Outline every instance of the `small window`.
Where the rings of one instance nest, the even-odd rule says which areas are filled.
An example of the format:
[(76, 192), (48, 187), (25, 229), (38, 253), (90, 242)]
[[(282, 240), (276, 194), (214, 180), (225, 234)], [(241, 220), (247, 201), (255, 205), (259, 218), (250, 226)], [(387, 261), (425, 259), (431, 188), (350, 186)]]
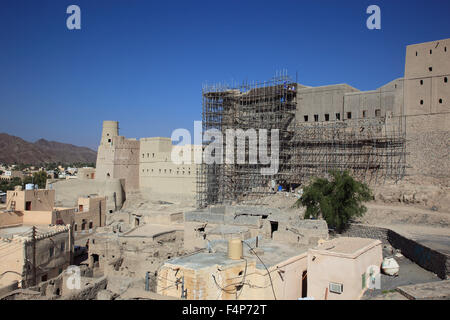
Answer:
[(447, 47), (444, 47), (444, 51), (446, 52), (447, 51)]
[(418, 56), (418, 52), (416, 50), (416, 56)]
[(423, 85), (423, 80), (420, 80), (420, 85)]
[(149, 158), (149, 153), (147, 153), (147, 158)]
[(432, 50), (430, 48), (430, 54), (432, 54)]
[(156, 154), (152, 153), (152, 157), (156, 156), (154, 155)]
[(366, 110), (363, 110), (362, 115), (363, 118), (366, 118)]
[(89, 222), (89, 229), (92, 229), (93, 227), (93, 222), (91, 222), (93, 221)]
[(336, 116), (336, 120), (340, 120), (340, 113), (336, 113), (335, 116)]
[(54, 251), (54, 247), (50, 247), (49, 250), (49, 256), (52, 257), (53, 257)]
[(142, 158), (146, 157), (145, 156), (144, 152), (142, 155)]
[(444, 77), (444, 83), (447, 83), (448, 82), (448, 78), (446, 77)]
[(431, 72), (432, 71), (432, 67), (429, 67), (429, 71)]
[(423, 105), (423, 100), (420, 100), (420, 104)]
[(47, 281), (48, 277), (47, 278), (47, 274), (41, 276), (41, 281), (43, 282)]
[(77, 231), (77, 224), (74, 224), (74, 231)]
[(329, 121), (329, 114), (325, 114), (325, 121)]
[(111, 139), (108, 139), (109, 144), (111, 141)]
[(441, 99), (439, 99), (439, 103), (442, 104), (443, 100)]
[(61, 252), (64, 252), (65, 248), (65, 242), (63, 242), (65, 241), (61, 242), (60, 247)]
[(308, 122), (308, 115), (304, 115), (304, 121), (307, 122)]
[(347, 112), (347, 119), (351, 119), (351, 115), (352, 116), (351, 112)]
[(319, 121), (319, 115), (314, 115), (314, 121), (317, 122)]
[(381, 110), (380, 109), (376, 109), (375, 112), (375, 116), (377, 117), (381, 117)]

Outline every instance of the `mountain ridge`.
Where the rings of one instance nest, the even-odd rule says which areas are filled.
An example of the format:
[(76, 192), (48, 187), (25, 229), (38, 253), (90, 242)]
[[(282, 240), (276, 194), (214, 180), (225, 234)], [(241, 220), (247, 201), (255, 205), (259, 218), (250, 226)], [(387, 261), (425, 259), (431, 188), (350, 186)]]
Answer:
[(71, 144), (63, 143), (55, 141), (50, 141), (42, 138), (34, 142), (29, 142), (19, 137), (7, 134), (8, 133), (0, 133), (0, 163), (11, 164), (15, 163), (37, 165), (47, 163), (59, 162), (67, 164), (70, 164), (78, 162), (83, 163), (96, 163), (97, 152), (87, 147), (82, 147)]

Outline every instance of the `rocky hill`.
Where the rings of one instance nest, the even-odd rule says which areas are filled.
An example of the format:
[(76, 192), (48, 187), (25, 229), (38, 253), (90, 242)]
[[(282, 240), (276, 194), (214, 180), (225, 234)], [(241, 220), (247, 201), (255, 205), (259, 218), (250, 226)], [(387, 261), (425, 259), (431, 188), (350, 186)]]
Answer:
[(33, 143), (24, 140), (18, 137), (6, 134), (7, 133), (0, 133), (0, 163), (12, 164), (14, 163), (31, 164), (36, 165), (45, 163), (60, 162), (68, 164), (79, 162), (86, 163), (96, 163), (96, 152), (93, 150), (86, 147), (80, 147), (70, 144), (68, 144), (41, 139)]

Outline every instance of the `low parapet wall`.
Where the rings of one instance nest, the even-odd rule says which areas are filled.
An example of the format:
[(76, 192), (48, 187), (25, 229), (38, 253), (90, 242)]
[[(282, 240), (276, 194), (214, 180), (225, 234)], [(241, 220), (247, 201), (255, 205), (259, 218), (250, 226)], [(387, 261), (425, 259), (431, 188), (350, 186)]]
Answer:
[(442, 279), (446, 279), (450, 272), (450, 260), (447, 254), (434, 250), (418, 242), (387, 228), (355, 224), (350, 224), (349, 228), (340, 236), (353, 237), (360, 237), (377, 239), (383, 242), (383, 244), (390, 244), (395, 248), (401, 250), (403, 255), (425, 269), (437, 274)]
[(350, 224), (348, 228), (340, 235), (348, 237), (353, 237), (368, 238), (381, 240), (383, 244), (389, 244), (388, 233), (389, 229), (385, 228), (365, 225), (355, 224)]
[(413, 240), (407, 238), (389, 229), (387, 234), (389, 241), (392, 246), (401, 250), (402, 254), (422, 267), (435, 273), (442, 279), (446, 279), (450, 272), (448, 255), (444, 253), (439, 252), (421, 244)]
[(4, 295), (6, 295), (11, 292), (20, 288), (18, 286), (18, 281), (16, 281), (6, 286), (0, 287), (0, 301)]

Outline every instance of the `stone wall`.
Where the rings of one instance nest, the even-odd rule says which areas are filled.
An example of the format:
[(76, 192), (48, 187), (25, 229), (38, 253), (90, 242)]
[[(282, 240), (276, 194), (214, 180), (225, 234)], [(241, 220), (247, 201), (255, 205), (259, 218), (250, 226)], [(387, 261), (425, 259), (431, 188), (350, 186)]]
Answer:
[(107, 279), (106, 277), (102, 277), (98, 279), (83, 278), (85, 279), (82, 279), (88, 281), (84, 284), (87, 285), (82, 289), (81, 290), (77, 290), (72, 294), (66, 297), (62, 297), (63, 300), (95, 300), (97, 297), (98, 292), (102, 291), (102, 290), (106, 289), (107, 285)]
[(389, 244), (388, 235), (388, 229), (384, 228), (355, 224), (350, 224), (346, 231), (339, 236), (350, 237), (355, 237), (375, 239), (381, 240), (383, 244)]
[(406, 121), (407, 149), (407, 162), (408, 168), (407, 173), (411, 175), (423, 175), (449, 181), (450, 177), (450, 162), (449, 158), (450, 142), (450, 132), (448, 126), (450, 122), (450, 113), (444, 114), (425, 115), (415, 116), (407, 116)]

